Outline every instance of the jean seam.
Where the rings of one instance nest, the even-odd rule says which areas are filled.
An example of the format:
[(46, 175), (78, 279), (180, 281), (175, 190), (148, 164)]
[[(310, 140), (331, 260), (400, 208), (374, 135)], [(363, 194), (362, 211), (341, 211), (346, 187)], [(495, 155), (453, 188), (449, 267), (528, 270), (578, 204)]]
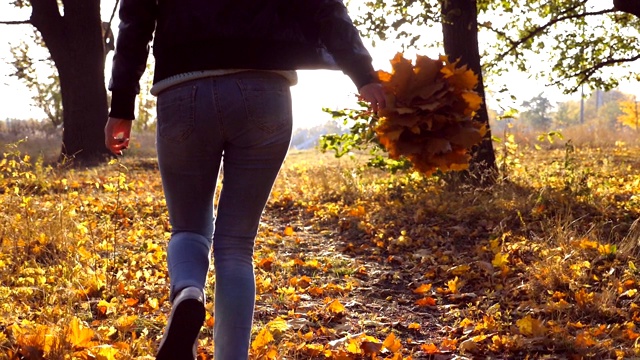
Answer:
[(220, 125), (219, 127), (220, 131), (221, 139), (225, 139), (225, 132), (223, 124), (222, 113), (219, 96), (219, 82), (216, 78), (211, 78), (212, 84), (211, 89), (212, 87), (212, 93), (214, 106), (216, 113), (216, 121), (218, 121)]

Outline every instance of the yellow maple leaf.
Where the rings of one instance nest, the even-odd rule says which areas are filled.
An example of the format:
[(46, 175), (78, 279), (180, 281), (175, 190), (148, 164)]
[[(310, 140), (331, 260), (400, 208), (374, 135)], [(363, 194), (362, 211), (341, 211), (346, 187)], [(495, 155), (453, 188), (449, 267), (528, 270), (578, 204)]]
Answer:
[(117, 355), (119, 351), (115, 348), (110, 345), (99, 345), (99, 346), (92, 347), (91, 352), (95, 354), (95, 359), (98, 360), (115, 360)]
[(266, 327), (261, 330), (253, 341), (251, 345), (251, 347), (254, 351), (262, 348), (267, 345), (271, 342), (275, 340), (272, 334), (267, 327)]
[(593, 241), (588, 239), (589, 238), (582, 238), (578, 241), (574, 241), (573, 240), (572, 245), (578, 245), (580, 248), (585, 249), (597, 249), (599, 245), (597, 241)]
[(278, 352), (276, 348), (273, 345), (269, 347), (269, 349), (258, 359), (263, 360), (261, 359), (268, 360), (276, 360), (278, 357)]
[(630, 289), (623, 292), (618, 296), (621, 297), (627, 297), (631, 298), (635, 296), (638, 292), (638, 290), (636, 289)]
[(470, 266), (466, 264), (461, 264), (463, 265), (460, 265), (450, 268), (447, 272), (453, 275), (458, 276), (465, 274), (469, 272), (471, 268)]
[(352, 354), (359, 354), (362, 352), (359, 345), (359, 341), (356, 339), (350, 339), (346, 347), (346, 351)]
[(91, 259), (93, 255), (93, 254), (86, 250), (84, 246), (81, 246), (76, 249), (76, 252), (81, 255), (82, 258), (87, 259)]
[(617, 245), (613, 244), (603, 244), (598, 246), (598, 252), (603, 255), (615, 255), (617, 251)]
[(497, 253), (496, 253), (493, 260), (492, 261), (492, 265), (495, 267), (500, 268), (503, 266), (508, 264), (508, 260), (509, 254), (504, 254), (500, 252), (499, 252)]
[(49, 353), (55, 344), (56, 340), (53, 334), (55, 330), (45, 325), (37, 325), (34, 330), (28, 322), (24, 321), (22, 323), (23, 327), (22, 328), (16, 324), (11, 325), (12, 332), (16, 339), (16, 343), (21, 346), (41, 350), (45, 353)]
[(484, 341), (488, 336), (486, 335), (478, 335), (476, 336), (471, 337), (471, 338), (472, 341), (477, 343), (480, 342)]
[(159, 308), (159, 300), (156, 298), (148, 298), (146, 302), (147, 306), (152, 309), (155, 310)]
[(516, 325), (519, 329), (520, 333), (526, 336), (541, 336), (546, 333), (546, 329), (542, 322), (538, 319), (534, 318), (529, 315), (516, 321)]
[(125, 331), (131, 327), (138, 318), (138, 316), (136, 315), (125, 315), (127, 314), (120, 316), (115, 322), (115, 326), (121, 331)]
[(290, 326), (289, 325), (285, 320), (279, 317), (267, 323), (267, 328), (271, 331), (275, 333), (280, 333), (284, 332), (288, 330)]
[(67, 334), (67, 340), (76, 348), (88, 348), (94, 344), (90, 341), (94, 336), (94, 331), (89, 328), (85, 327), (78, 318), (74, 317), (70, 322)]
[(453, 279), (448, 281), (447, 284), (448, 289), (453, 293), (457, 293), (462, 286), (462, 283), (458, 277), (457, 276)]
[(323, 351), (324, 350), (324, 346), (320, 344), (304, 344), (304, 349), (309, 355), (316, 356), (320, 355)]
[(319, 268), (321, 267), (321, 263), (316, 259), (312, 259), (304, 262), (304, 266), (315, 268)]

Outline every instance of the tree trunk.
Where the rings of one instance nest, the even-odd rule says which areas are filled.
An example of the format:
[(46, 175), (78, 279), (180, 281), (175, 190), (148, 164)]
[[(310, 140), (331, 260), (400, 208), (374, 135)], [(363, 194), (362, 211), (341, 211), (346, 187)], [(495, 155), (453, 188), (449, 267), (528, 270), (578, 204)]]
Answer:
[(72, 160), (75, 165), (92, 165), (102, 162), (110, 156), (105, 146), (103, 129), (107, 119), (108, 109), (104, 75), (104, 45), (102, 33), (102, 22), (100, 16), (100, 0), (64, 0), (64, 16), (60, 15), (57, 0), (31, 0), (32, 8), (31, 23), (39, 30), (59, 73), (63, 110), (63, 135), (61, 160)]
[(640, 17), (640, 0), (614, 0), (613, 3), (615, 8), (620, 11), (635, 15), (635, 16)]
[[(476, 90), (484, 100), (485, 96), (478, 44), (477, 9), (476, 0), (441, 0), (443, 20), (443, 36), (445, 53), (449, 56), (451, 61), (459, 59), (461, 65), (466, 65), (478, 75), (478, 84)], [(463, 175), (476, 184), (485, 186), (494, 183), (497, 172), (486, 103), (483, 103), (477, 113), (476, 120), (486, 125), (487, 133), (481, 144), (472, 150), (472, 158), (469, 171)]]

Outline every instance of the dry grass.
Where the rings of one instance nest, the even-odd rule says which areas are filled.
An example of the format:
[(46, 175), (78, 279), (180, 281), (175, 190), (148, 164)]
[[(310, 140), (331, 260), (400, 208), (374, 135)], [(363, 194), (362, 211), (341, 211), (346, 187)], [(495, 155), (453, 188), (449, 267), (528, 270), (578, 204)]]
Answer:
[[(533, 151), (515, 142), (509, 150), (497, 149), (504, 172), (502, 180), (491, 189), (446, 186), (446, 179), (407, 172), (392, 175), (364, 167), (366, 155), (340, 159), (313, 151), (290, 152), (276, 185), (259, 232), (255, 261), (258, 293), (251, 359), (410, 359), (435, 357), (548, 358), (633, 358), (638, 356), (636, 323), (640, 321), (640, 273), (638, 261), (640, 234), (640, 148), (621, 145), (602, 148), (572, 147)], [(169, 312), (164, 246), (169, 228), (155, 161), (129, 155), (123, 161), (84, 171), (54, 169), (25, 156), (20, 148), (8, 148), (0, 166), (0, 330), (0, 359), (41, 359), (95, 358), (106, 359), (151, 358)], [(213, 318), (209, 318), (200, 343), (200, 357), (211, 359)]]

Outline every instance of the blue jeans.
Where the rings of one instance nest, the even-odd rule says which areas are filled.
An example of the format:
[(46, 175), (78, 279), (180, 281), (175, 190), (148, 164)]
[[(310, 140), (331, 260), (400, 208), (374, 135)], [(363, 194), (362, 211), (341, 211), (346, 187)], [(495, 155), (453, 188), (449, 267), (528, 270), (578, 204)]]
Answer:
[[(232, 360), (247, 359), (255, 300), (255, 278), (253, 268), (253, 248), (260, 218), (279, 170), (285, 158), (291, 138), (292, 124), (291, 98), (288, 80), (279, 75), (267, 72), (252, 71), (190, 81), (163, 91), (158, 98), (157, 148), (160, 171), (172, 230), (167, 252), (171, 301), (181, 289), (192, 286), (204, 289), (210, 262), (210, 252), (213, 247), (215, 278), (215, 318), (214, 339), (216, 360)], [(213, 201), (220, 171), (222, 174), (222, 188), (215, 215)]]

